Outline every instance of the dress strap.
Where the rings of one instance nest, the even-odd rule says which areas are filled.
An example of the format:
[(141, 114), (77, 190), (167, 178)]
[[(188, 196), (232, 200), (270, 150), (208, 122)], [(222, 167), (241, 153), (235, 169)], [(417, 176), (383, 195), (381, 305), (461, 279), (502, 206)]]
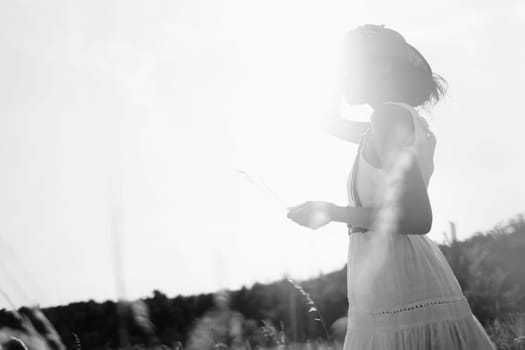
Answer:
[(353, 165), (352, 169), (351, 186), (351, 192), (352, 198), (354, 202), (357, 207), (361, 207), (361, 203), (358, 191), (357, 190), (356, 184), (360, 158), (364, 142), (366, 138), (370, 132), (370, 127), (362, 134), (361, 138), (356, 155)]
[(389, 104), (396, 105), (409, 111), (412, 117), (414, 128), (414, 145), (418, 153), (418, 162), (425, 182), (427, 186), (434, 169), (433, 159), (436, 143), (436, 139), (434, 134), (430, 129), (429, 125), (426, 119), (420, 115), (414, 108), (408, 104), (401, 102), (386, 102)]
[(409, 111), (412, 117), (414, 128), (415, 135), (414, 142), (417, 145), (421, 143), (426, 141), (427, 138), (433, 138), (434, 136), (433, 132), (431, 131), (427, 120), (423, 117), (410, 105), (406, 103), (402, 102), (386, 102), (386, 104), (396, 105)]
[[(353, 165), (351, 175), (350, 193), (355, 206), (360, 207), (362, 206), (361, 202), (357, 188), (357, 177), (359, 166), (360, 158), (364, 142), (366, 138), (369, 134), (371, 129), (369, 128), (362, 134), (361, 138)], [(349, 236), (352, 233), (365, 232), (368, 230), (362, 227), (352, 226), (351, 224), (347, 224)]]
[(418, 120), (420, 116), (419, 115), (415, 109), (411, 106), (403, 102), (386, 102), (385, 104), (397, 105), (398, 106), (409, 111), (410, 115), (411, 115), (414, 128), (414, 144), (418, 144), (420, 139), (419, 134)]

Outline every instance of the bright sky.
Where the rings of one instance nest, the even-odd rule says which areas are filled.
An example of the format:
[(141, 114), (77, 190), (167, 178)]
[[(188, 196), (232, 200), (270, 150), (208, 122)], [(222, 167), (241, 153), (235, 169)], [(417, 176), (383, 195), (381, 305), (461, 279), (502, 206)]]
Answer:
[[(336, 54), (345, 31), (363, 23), (384, 24), (399, 31), (427, 57), (434, 70), (449, 80), (449, 96), (431, 112), (430, 123), (437, 136), (436, 169), (429, 188), (435, 218), (431, 238), (440, 242), (451, 220), (457, 223), (460, 239), (490, 227), (523, 211), (525, 169), (520, 142), (523, 135), (523, 87), (525, 83), (525, 6), (523, 1), (424, 1), (246, 1), (242, 0), (110, 1), (68, 2), (6, 1), (0, 2), (0, 221), (0, 288), (17, 305), (36, 302), (47, 306), (94, 298), (99, 301), (117, 298), (112, 229), (112, 208), (117, 205), (122, 215), (118, 225), (125, 297), (147, 297), (156, 288), (170, 295), (201, 293), (280, 279), (285, 273), (299, 280), (344, 267), (349, 239), (344, 224), (332, 224), (314, 232), (288, 221), (278, 202), (234, 171), (240, 169), (260, 178), (290, 205), (309, 200), (324, 200), (346, 205), (346, 180), (357, 147), (322, 133), (316, 126), (328, 114)], [(367, 108), (347, 108), (344, 117), (366, 120)]]

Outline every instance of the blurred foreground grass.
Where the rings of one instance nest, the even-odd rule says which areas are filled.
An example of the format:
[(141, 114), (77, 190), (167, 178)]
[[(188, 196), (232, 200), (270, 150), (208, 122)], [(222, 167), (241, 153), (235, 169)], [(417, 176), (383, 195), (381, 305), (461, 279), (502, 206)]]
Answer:
[[(216, 295), (216, 301), (219, 305), (218, 309), (202, 317), (192, 329), (186, 345), (178, 341), (168, 344), (161, 344), (153, 333), (154, 328), (148, 317), (148, 312), (143, 310), (136, 319), (137, 325), (146, 328), (152, 341), (145, 343), (125, 345), (121, 344), (114, 348), (130, 350), (227, 350), (339, 350), (343, 349), (344, 337), (346, 330), (346, 324), (343, 319), (339, 319), (326, 329), (325, 338), (319, 337), (302, 343), (291, 341), (287, 335), (283, 322), (277, 327), (269, 320), (259, 320), (259, 325), (250, 332), (246, 332), (246, 327), (243, 327), (241, 318), (230, 318), (229, 310), (224, 308), (226, 304), (227, 292), (223, 290)], [(55, 328), (38, 308), (24, 308), (10, 312), (11, 319), (3, 318), (3, 323), (0, 329), (0, 350), (24, 350), (28, 349), (43, 350), (62, 350), (69, 349), (62, 342)], [(497, 319), (486, 327), (487, 332), (496, 346), (498, 350), (525, 350), (525, 314), (513, 314), (501, 319)], [(323, 322), (321, 314), (307, 292), (298, 284), (290, 280), (294, 286), (305, 298), (307, 303), (317, 322)], [(77, 335), (73, 334), (75, 341), (71, 349), (82, 350), (82, 342)], [(113, 347), (106, 346), (106, 350)]]

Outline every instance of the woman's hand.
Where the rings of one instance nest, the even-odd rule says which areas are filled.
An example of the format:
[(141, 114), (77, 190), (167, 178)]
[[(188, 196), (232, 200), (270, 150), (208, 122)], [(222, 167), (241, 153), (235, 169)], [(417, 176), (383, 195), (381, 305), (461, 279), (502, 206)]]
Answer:
[(335, 205), (329, 202), (317, 201), (308, 201), (293, 207), (289, 207), (287, 217), (300, 225), (307, 227), (311, 229), (316, 229), (326, 225), (332, 221), (332, 209)]

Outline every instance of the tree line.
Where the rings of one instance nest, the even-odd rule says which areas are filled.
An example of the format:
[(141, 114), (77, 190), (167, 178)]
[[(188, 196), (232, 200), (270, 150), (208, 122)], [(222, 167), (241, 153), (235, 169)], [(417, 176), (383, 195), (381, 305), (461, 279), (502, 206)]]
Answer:
[[(97, 302), (92, 300), (42, 309), (68, 348), (73, 348), (79, 341), (84, 349), (101, 349), (116, 348), (123, 340), (130, 344), (166, 344), (173, 347), (177, 344), (188, 344), (188, 338), (199, 323), (217, 307), (214, 293), (205, 293), (197, 295), (170, 297), (156, 289), (151, 296), (137, 301), (117, 303), (113, 301)], [(477, 318), (486, 326), (498, 319), (510, 314), (523, 313), (525, 308), (525, 219), (522, 214), (485, 232), (479, 232), (462, 241), (457, 240), (453, 224), (445, 242), (439, 246), (452, 268)], [(346, 315), (348, 306), (346, 290), (346, 264), (342, 269), (299, 282), (308, 295), (301, 294), (285, 276), (275, 282), (266, 284), (256, 283), (249, 287), (244, 286), (238, 290), (229, 291), (228, 312), (239, 317), (242, 323), (241, 331), (248, 340), (263, 336), (259, 333), (263, 320), (282, 327), (288, 338), (299, 342), (325, 336), (326, 332), (312, 313), (308, 297), (315, 303), (315, 307), (322, 315), (324, 323), (329, 326)], [(0, 313), (0, 327), (16, 328), (21, 327), (11, 313), (3, 309)]]

